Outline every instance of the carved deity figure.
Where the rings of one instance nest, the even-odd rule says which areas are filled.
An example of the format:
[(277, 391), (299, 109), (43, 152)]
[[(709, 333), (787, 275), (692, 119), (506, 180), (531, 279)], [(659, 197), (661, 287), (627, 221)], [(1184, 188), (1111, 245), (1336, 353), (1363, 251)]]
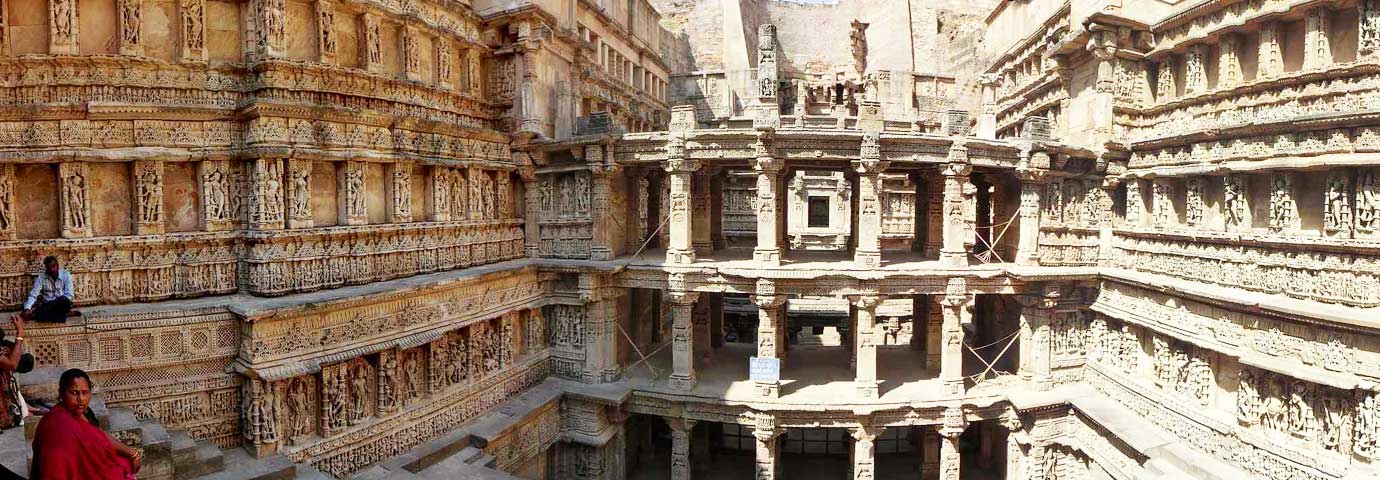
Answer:
[(1244, 226), (1248, 209), (1246, 194), (1246, 187), (1244, 178), (1237, 176), (1227, 176), (1224, 182), (1224, 199), (1226, 223), (1229, 227)]
[(456, 332), (449, 343), (449, 360), (445, 365), (447, 381), (451, 384), (460, 384), (467, 378), (466, 371), (466, 362), (468, 353), (466, 347), (466, 339), (460, 333)]
[(369, 417), (371, 412), (368, 406), (370, 372), (367, 362), (356, 362), (355, 368), (349, 370), (350, 382), (350, 398), (352, 402), (349, 421), (350, 426), (356, 424)]
[(337, 50), (337, 35), (334, 28), (335, 22), (335, 11), (333, 6), (323, 2), (318, 2), (317, 5), (319, 32), (319, 45), (322, 52), (328, 54), (334, 54)]
[(309, 165), (299, 168), (290, 168), (289, 171), (292, 195), (292, 200), (290, 204), (289, 215), (293, 218), (300, 219), (311, 218), (310, 201), (311, 196), (310, 189), (310, 170)]
[(1327, 232), (1350, 232), (1352, 227), (1352, 214), (1350, 194), (1348, 179), (1344, 171), (1338, 171), (1329, 175), (1326, 193), (1324, 218), (1325, 222), (1324, 226)]
[(161, 187), (162, 181), (158, 167), (151, 163), (136, 162), (137, 173), (136, 184), (136, 191), (139, 201), (139, 212), (138, 217), (140, 223), (156, 223), (161, 222), (162, 206), (162, 191)]
[(289, 442), (295, 445), (299, 443), (302, 438), (312, 434), (312, 427), (315, 417), (310, 407), (306, 380), (299, 378), (294, 378), (289, 383), (287, 395), (287, 402), (291, 423), (291, 430), (289, 438)]
[(1194, 45), (1189, 47), (1186, 58), (1185, 69), (1184, 90), (1185, 94), (1191, 94), (1200, 92), (1206, 88), (1207, 76), (1204, 63), (1206, 54), (1204, 52), (1206, 47), (1202, 45)]
[(461, 220), (469, 218), (469, 191), (468, 182), (466, 176), (458, 171), (454, 171), (450, 174), (452, 195), (451, 198), (452, 220)]
[(1365, 233), (1372, 233), (1380, 229), (1380, 181), (1377, 181), (1377, 175), (1373, 169), (1366, 169), (1359, 175), (1357, 183), (1355, 209), (1356, 228)]
[(204, 34), (205, 30), (204, 22), (205, 14), (204, 8), (205, 0), (181, 0), (182, 24), (182, 47), (189, 52), (201, 52), (205, 46)]
[(1377, 449), (1380, 444), (1380, 413), (1377, 409), (1377, 401), (1375, 392), (1357, 389), (1356, 394), (1356, 414), (1355, 418), (1352, 451), (1365, 458), (1373, 458), (1380, 453)]
[(216, 221), (228, 220), (230, 216), (227, 204), (228, 188), (226, 174), (222, 165), (218, 161), (203, 174), (203, 195), (207, 218)]
[(285, 0), (259, 0), (260, 29), (258, 33), (258, 40), (260, 51), (281, 50), (286, 39), (286, 9)]
[(1268, 390), (1263, 399), (1261, 424), (1266, 428), (1281, 431), (1287, 431), (1289, 427), (1288, 416), (1288, 409), (1285, 402), (1285, 386), (1283, 380), (1276, 378), (1272, 378), (1264, 383), (1268, 386)]
[(1297, 224), (1297, 212), (1294, 200), (1292, 177), (1288, 174), (1273, 174), (1270, 208), (1270, 228), (1275, 231), (1291, 231)]
[(411, 73), (420, 71), (420, 54), (416, 34), (410, 29), (405, 28), (402, 36), (403, 40), (404, 71)]
[(1312, 408), (1308, 400), (1309, 392), (1307, 386), (1303, 381), (1296, 381), (1291, 382), (1288, 401), (1288, 424), (1292, 432), (1305, 436), (1312, 430)]
[(63, 210), (66, 222), (66, 227), (74, 229), (86, 228), (87, 222), (86, 209), (87, 205), (84, 173), (78, 171), (72, 171), (64, 180), (64, 206)]
[(1171, 197), (1172, 196), (1171, 187), (1167, 182), (1161, 181), (1152, 181), (1152, 203), (1153, 221), (1155, 226), (1162, 227), (1172, 226), (1173, 220), (1173, 209)]
[(382, 65), (382, 39), (380, 21), (377, 16), (367, 13), (364, 17), (364, 38), (365, 58), (368, 65)]
[(1249, 425), (1259, 423), (1259, 413), (1260, 400), (1254, 374), (1250, 370), (1243, 368), (1239, 372), (1239, 383), (1236, 400), (1238, 420)]
[(1369, 59), (1380, 54), (1380, 0), (1359, 0), (1358, 5), (1360, 16), (1358, 56), (1362, 59)]
[[(248, 417), (250, 424), (250, 432), (247, 438), (256, 443), (266, 443), (276, 441), (278, 437), (276, 415), (277, 398), (273, 395), (271, 389), (257, 391), (250, 403), (250, 413)], [(253, 381), (260, 385), (265, 384), (261, 381)]]
[(405, 379), (403, 393), (407, 404), (414, 400), (421, 398), (424, 394), (424, 376), (423, 372), (425, 368), (424, 361), (419, 354), (419, 351), (413, 350), (405, 357), (404, 370), (403, 375)]
[(380, 411), (387, 411), (394, 407), (398, 401), (397, 392), (397, 353), (389, 352), (380, 353), (379, 379), (377, 401)]
[(365, 199), (366, 193), (365, 189), (364, 168), (362, 164), (354, 167), (347, 167), (346, 176), (347, 216), (354, 218), (363, 218), (367, 216)]
[(1141, 181), (1136, 179), (1129, 179), (1126, 184), (1126, 222), (1131, 225), (1137, 225), (1141, 224), (1144, 212), (1144, 200), (1140, 189), (1141, 185)]
[(0, 166), (0, 232), (6, 232), (14, 229), (14, 176), (12, 167)]
[(322, 435), (329, 435), (347, 426), (347, 398), (349, 394), (346, 377), (348, 373), (344, 367), (333, 368), (328, 372), (323, 372), (322, 393), (321, 401), (323, 409), (324, 430)]
[(499, 368), (505, 368), (513, 364), (512, 356), (513, 352), (512, 346), (513, 342), (513, 326), (511, 320), (503, 320), (497, 346)]
[(119, 4), (120, 15), (121, 41), (123, 45), (140, 45), (141, 28), (142, 20), (141, 21), (142, 1), (138, 0), (121, 0)]
[(76, 0), (53, 0), (50, 4), (51, 19), (50, 24), (50, 31), (54, 38), (53, 42), (63, 44), (71, 44), (75, 42), (76, 4)]
[(1200, 226), (1203, 221), (1205, 206), (1203, 186), (1203, 181), (1199, 178), (1189, 178), (1186, 183), (1185, 223), (1190, 226)]

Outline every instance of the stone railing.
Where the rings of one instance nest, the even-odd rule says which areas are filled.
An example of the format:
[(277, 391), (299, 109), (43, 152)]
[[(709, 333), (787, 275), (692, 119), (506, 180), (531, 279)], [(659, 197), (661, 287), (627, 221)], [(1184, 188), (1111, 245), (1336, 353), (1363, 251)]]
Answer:
[(1038, 237), (1040, 264), (1048, 266), (1083, 266), (1096, 264), (1099, 256), (1099, 232), (1097, 228), (1075, 227), (1042, 227)]
[(425, 273), (469, 267), (518, 258), (523, 255), (523, 232), (521, 219), (498, 222), (454, 222), (342, 227), (245, 233), (245, 291), (258, 295), (275, 295), (379, 281)]
[(1116, 245), (1121, 264), (1134, 270), (1270, 294), (1284, 294), (1294, 298), (1359, 307), (1380, 307), (1380, 246), (1354, 240), (1338, 240), (1217, 232), (1196, 232), (1192, 235), (1182, 235), (1136, 229), (1118, 229)]

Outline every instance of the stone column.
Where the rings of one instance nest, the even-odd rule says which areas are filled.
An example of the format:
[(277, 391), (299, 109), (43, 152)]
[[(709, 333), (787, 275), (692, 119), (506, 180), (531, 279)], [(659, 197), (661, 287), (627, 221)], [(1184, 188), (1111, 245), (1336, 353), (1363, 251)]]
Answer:
[(616, 219), (610, 204), (612, 183), (621, 171), (621, 167), (614, 163), (603, 161), (604, 145), (591, 145), (585, 147), (587, 163), (589, 162), (592, 182), (590, 199), (593, 222), (593, 242), (591, 248), (590, 260), (613, 260), (615, 253), (613, 229), (622, 227), (624, 220)]
[(302, 228), (310, 228), (314, 226), (314, 221), (311, 206), (311, 183), (312, 161), (301, 159), (287, 159), (286, 164), (287, 171), (285, 188), (286, 216), (287, 228), (295, 229)]
[(693, 325), (692, 320), (694, 307), (699, 296), (698, 292), (682, 291), (673, 291), (668, 294), (672, 303), (673, 367), (670, 382), (673, 388), (687, 391), (693, 389), (696, 379), (694, 363)]
[(966, 293), (966, 283), (958, 278), (950, 279), (949, 292), (938, 298), (943, 316), (941, 331), (942, 345), (940, 375), (945, 395), (956, 397), (963, 396), (965, 389), (963, 370), (964, 341), (965, 331), (962, 325), (971, 322), (973, 296)]
[(142, 17), (143, 9), (141, 0), (117, 0), (116, 10), (119, 54), (126, 56), (143, 56), (142, 33)]
[(1329, 36), (1332, 32), (1330, 28), (1331, 20), (1330, 11), (1325, 7), (1317, 7), (1307, 11), (1305, 18), (1305, 44), (1303, 69), (1321, 69), (1329, 67), (1333, 62)]
[(724, 328), (723, 319), (724, 293), (712, 293), (709, 297), (709, 343), (711, 348), (716, 349), (722, 348), (724, 343), (723, 332)]
[(943, 229), (943, 247), (940, 253), (940, 262), (946, 266), (967, 266), (969, 261), (966, 244), (975, 235), (970, 222), (970, 203), (974, 201), (968, 190), (972, 188), (969, 179), (971, 168), (967, 156), (967, 150), (961, 140), (956, 140), (950, 150), (948, 163), (944, 166)]
[(1257, 78), (1266, 78), (1281, 75), (1284, 71), (1284, 63), (1282, 53), (1282, 34), (1279, 23), (1275, 21), (1269, 21), (1261, 24), (1259, 28), (1259, 38), (1257, 56)]
[(689, 419), (677, 418), (672, 418), (667, 420), (672, 432), (671, 461), (671, 480), (691, 480), (690, 444), (690, 436), (697, 421)]
[(855, 370), (855, 387), (860, 398), (874, 399), (879, 397), (879, 382), (877, 378), (877, 345), (880, 341), (876, 325), (876, 310), (882, 300), (880, 296), (873, 294), (856, 296), (850, 299), (855, 309), (857, 319), (854, 333), (854, 341), (856, 365)]
[(83, 162), (61, 162), (59, 166), (59, 184), (61, 223), (61, 237), (66, 238), (80, 238), (92, 236), (91, 219), (88, 184), (90, 179), (87, 164)]
[(1241, 41), (1240, 36), (1236, 34), (1224, 34), (1219, 39), (1218, 76), (1217, 88), (1231, 88), (1245, 81), (1239, 54)]
[[(760, 279), (757, 283), (757, 292), (753, 297), (753, 301), (759, 309), (759, 322), (757, 334), (757, 356), (761, 358), (774, 358), (784, 363), (786, 340), (786, 296), (776, 294), (775, 286), (770, 280)], [(779, 382), (756, 382), (759, 395), (775, 399), (779, 394)]]
[(943, 236), (946, 229), (944, 221), (945, 178), (940, 170), (928, 171), (923, 179), (925, 191), (924, 201), (926, 205), (925, 215), (926, 215), (923, 255), (927, 258), (939, 258), (943, 249)]
[[(691, 188), (693, 173), (700, 168), (699, 162), (682, 158), (669, 158), (666, 167), (670, 184), (670, 197), (669, 244), (667, 250), (667, 263), (678, 264), (689, 264), (695, 261), (695, 251), (691, 242), (694, 228), (691, 218)], [(668, 141), (668, 146), (673, 142)]]
[(757, 413), (754, 425), (753, 434), (756, 441), (755, 468), (755, 480), (774, 480), (780, 476), (779, 451), (779, 437), (785, 430), (776, 427), (774, 419), (770, 414), (762, 413)]
[(880, 268), (881, 258), (881, 246), (880, 242), (882, 209), (881, 200), (881, 181), (878, 175), (887, 168), (888, 162), (882, 161), (880, 154), (880, 132), (867, 132), (863, 134), (860, 158), (853, 166), (858, 175), (858, 197), (857, 242), (854, 252), (854, 262), (859, 266), (866, 268)]
[(164, 162), (160, 160), (138, 160), (133, 163), (134, 203), (134, 212), (133, 219), (135, 227), (135, 233), (139, 235), (151, 235), (164, 233), (163, 199)]
[(15, 169), (13, 164), (0, 164), (0, 240), (14, 240), (17, 235), (15, 224), (17, 215), (15, 201)]
[(524, 248), (526, 255), (531, 258), (536, 258), (540, 256), (540, 216), (542, 212), (541, 207), (541, 188), (540, 181), (533, 168), (525, 167), (517, 171), (524, 186), (524, 201), (526, 206), (524, 212)]
[[(1029, 168), (1022, 170), (1018, 169), (1017, 175), (1021, 181), (1019, 234), (1016, 261), (1019, 265), (1038, 265), (1040, 260), (1038, 250), (1038, 243), (1040, 230), (1041, 198), (1046, 170), (1035, 168)], [(1048, 163), (1047, 155), (1043, 152), (1037, 152), (1033, 155), (1045, 155)]]
[(1103, 178), (1099, 188), (1103, 191), (1099, 197), (1102, 203), (1097, 210), (1106, 217), (1097, 222), (1099, 229), (1099, 247), (1098, 264), (1104, 266), (1110, 266), (1116, 261), (1116, 255), (1114, 239), (1114, 225), (1111, 219), (1113, 213), (1112, 202), (1115, 192), (1121, 181), (1119, 177), (1109, 175)]
[(693, 344), (696, 360), (701, 367), (707, 367), (712, 361), (713, 351), (710, 340), (710, 298), (711, 294), (701, 294), (692, 311), (693, 332)]
[(711, 202), (711, 184), (717, 177), (718, 169), (711, 167), (703, 167), (693, 175), (692, 196), (692, 244), (697, 255), (707, 254), (714, 250), (711, 232), (712, 224), (711, 217), (713, 213)]
[(1053, 314), (1053, 309), (1057, 302), (1058, 290), (1053, 288), (1043, 289), (1043, 294), (1017, 296), (1017, 299), (1022, 308), (1020, 313), (1019, 370), (1021, 378), (1038, 386), (1042, 390), (1047, 389), (1052, 385), (1051, 370), (1051, 355), (1050, 332)]
[(209, 57), (206, 45), (206, 0), (181, 0), (177, 3), (180, 16), (180, 24), (177, 37), (179, 42), (180, 58), (182, 62), (203, 63), (207, 61)]
[(629, 205), (627, 210), (629, 219), (623, 222), (626, 228), (625, 247), (628, 252), (638, 252), (643, 246), (648, 234), (647, 226), (650, 209), (650, 186), (649, 173), (646, 169), (639, 168), (631, 170), (626, 170), (625, 183), (628, 189), (627, 201)]
[(224, 160), (206, 160), (198, 163), (198, 174), (200, 181), (200, 192), (199, 199), (202, 216), (201, 223), (201, 228), (206, 231), (221, 231), (233, 228), (234, 219), (231, 205), (232, 185), (230, 168), (228, 162)]
[(395, 162), (389, 165), (388, 177), (392, 180), (388, 183), (386, 191), (389, 201), (389, 214), (388, 222), (393, 223), (407, 223), (412, 221), (411, 188), (412, 164), (407, 162)]
[(849, 430), (854, 440), (851, 451), (852, 463), (851, 467), (852, 473), (851, 477), (855, 480), (873, 480), (875, 473), (875, 440), (880, 435), (884, 428), (864, 424)]
[(960, 447), (960, 439), (962, 434), (967, 427), (967, 422), (961, 407), (948, 407), (944, 413), (944, 424), (937, 430), (940, 437), (940, 480), (959, 480), (961, 460)]
[(584, 326), (586, 342), (584, 350), (585, 366), (582, 378), (585, 383), (602, 383), (616, 380), (619, 372), (617, 353), (617, 343), (623, 340), (618, 332), (618, 310), (628, 290), (610, 287), (608, 276), (595, 273), (581, 274), (578, 281), (578, 291), (586, 312)]
[(253, 54), (256, 59), (261, 60), (272, 58), (285, 58), (287, 54), (287, 25), (286, 0), (254, 0), (251, 6), (253, 14), (253, 32), (256, 41), (250, 42), (254, 49)]
[(364, 225), (368, 223), (365, 178), (365, 166), (364, 162), (348, 161), (343, 163), (337, 174), (338, 221), (339, 225)]
[(771, 130), (759, 131), (755, 147), (757, 155), (752, 167), (757, 173), (757, 186), (755, 211), (757, 220), (757, 245), (754, 251), (754, 261), (771, 266), (780, 266), (782, 250), (781, 240), (784, 224), (782, 202), (780, 191), (784, 159), (777, 158), (774, 154), (772, 141), (774, 136)]
[(723, 224), (724, 216), (724, 193), (723, 186), (727, 179), (727, 170), (719, 169), (718, 173), (711, 179), (709, 187), (710, 211), (709, 219), (710, 223), (709, 230), (713, 250), (721, 250), (727, 247)]
[(48, 21), (48, 28), (49, 54), (56, 55), (74, 55), (79, 54), (78, 40), (79, 36), (78, 5), (78, 0), (49, 0), (48, 5), (49, 10)]

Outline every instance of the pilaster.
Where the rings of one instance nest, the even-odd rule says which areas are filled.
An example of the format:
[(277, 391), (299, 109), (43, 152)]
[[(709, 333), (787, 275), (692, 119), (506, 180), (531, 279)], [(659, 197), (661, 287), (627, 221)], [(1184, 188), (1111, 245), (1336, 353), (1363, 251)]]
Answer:
[(520, 177), (524, 185), (524, 201), (526, 205), (524, 221), (524, 248), (526, 255), (530, 258), (537, 258), (540, 254), (540, 211), (541, 194), (538, 183), (539, 182), (534, 169), (529, 167), (519, 170)]
[(368, 223), (365, 183), (365, 166), (363, 162), (348, 161), (343, 163), (337, 173), (338, 223), (342, 225), (364, 225)]
[(781, 477), (780, 473), (779, 450), (779, 438), (785, 429), (777, 428), (773, 415), (758, 412), (756, 416), (753, 431), (756, 449), (754, 467), (756, 480), (774, 480)]
[(339, 47), (338, 34), (335, 28), (335, 4), (330, 0), (316, 0), (315, 9), (317, 16), (318, 40), (318, 59), (321, 63), (330, 64), (335, 64)]
[(1237, 86), (1245, 80), (1239, 52), (1242, 38), (1237, 34), (1224, 34), (1219, 38), (1218, 75), (1217, 88), (1229, 88)]
[(966, 244), (976, 234), (972, 229), (972, 218), (975, 214), (974, 188), (969, 181), (971, 166), (968, 159), (966, 146), (960, 141), (955, 141), (950, 150), (948, 162), (944, 168), (943, 247), (940, 253), (940, 262), (946, 266), (967, 266), (969, 261)]
[(386, 191), (389, 200), (388, 221), (392, 223), (407, 223), (412, 221), (412, 214), (411, 181), (413, 164), (407, 162), (395, 162), (388, 165), (388, 170), (386, 174), (389, 179)]
[(879, 382), (877, 376), (877, 345), (880, 341), (876, 325), (876, 310), (883, 298), (875, 294), (855, 296), (850, 299), (855, 309), (857, 319), (854, 332), (855, 364), (855, 387), (860, 398), (869, 399), (879, 398)]
[(1284, 73), (1284, 63), (1282, 49), (1282, 41), (1283, 35), (1280, 29), (1280, 24), (1275, 21), (1261, 23), (1259, 30), (1257, 69), (1257, 78), (1264, 78), (1276, 76)]
[(670, 298), (672, 305), (672, 351), (673, 365), (670, 381), (673, 388), (687, 391), (693, 389), (696, 379), (694, 363), (693, 322), (693, 309), (699, 296), (698, 292), (684, 291), (672, 291), (667, 294)]
[(1021, 306), (1020, 317), (1019, 370), (1021, 378), (1036, 385), (1041, 391), (1050, 388), (1052, 384), (1051, 371), (1051, 332), (1053, 317), (1053, 309), (1056, 305), (1059, 294), (1058, 289), (1051, 286), (1042, 290), (1040, 294), (1018, 296), (1017, 300)]
[(418, 82), (423, 80), (423, 73), (421, 69), (421, 55), (419, 33), (416, 28), (410, 25), (404, 25), (401, 31), (401, 35), (404, 77), (409, 81)]
[(693, 335), (693, 346), (695, 354), (695, 361), (701, 366), (708, 366), (712, 361), (713, 350), (710, 341), (710, 302), (709, 298), (711, 294), (701, 294), (696, 302), (692, 311)]
[(1331, 13), (1324, 5), (1308, 10), (1305, 17), (1305, 37), (1303, 69), (1321, 69), (1329, 67), (1333, 62), (1330, 44), (1331, 24)]
[(91, 219), (88, 184), (89, 180), (88, 165), (84, 162), (63, 162), (59, 164), (60, 191), (61, 195), (60, 208), (62, 218), (61, 227), (62, 238), (82, 238), (92, 236)]
[(850, 429), (850, 433), (853, 438), (851, 455), (852, 459), (851, 469), (852, 473), (851, 478), (855, 480), (873, 480), (876, 471), (875, 448), (876, 439), (885, 428), (865, 424)]
[(757, 182), (755, 211), (757, 222), (757, 245), (754, 249), (753, 256), (755, 261), (770, 266), (779, 266), (781, 261), (784, 227), (781, 188), (781, 175), (784, 165), (784, 159), (776, 158), (773, 144), (774, 134), (772, 130), (762, 130), (758, 132), (755, 148), (757, 156), (752, 166), (757, 173)]
[(714, 250), (714, 246), (711, 233), (712, 224), (711, 217), (713, 213), (711, 206), (711, 185), (717, 178), (718, 168), (702, 167), (693, 175), (692, 196), (692, 245), (697, 255), (708, 254)]
[[(757, 293), (751, 298), (758, 308), (759, 320), (757, 336), (757, 357), (777, 359), (780, 363), (784, 363), (786, 351), (786, 296), (776, 294), (775, 286), (770, 280), (759, 279), (757, 283)], [(768, 382), (759, 381), (756, 384), (759, 395), (770, 398), (778, 398), (780, 381)]]
[(679, 418), (666, 419), (672, 431), (671, 460), (671, 480), (691, 480), (690, 443), (690, 436), (696, 422), (695, 420)]
[(888, 163), (880, 159), (880, 132), (865, 132), (862, 137), (860, 156), (853, 166), (858, 175), (859, 189), (858, 201), (857, 242), (854, 252), (854, 261), (858, 266), (866, 268), (878, 268), (881, 263), (881, 246), (880, 242), (882, 215), (880, 173), (887, 169)]
[(436, 83), (438, 88), (445, 90), (451, 90), (454, 86), (454, 52), (451, 40), (444, 35), (433, 38), (433, 54), (436, 61)]
[(140, 235), (152, 235), (164, 233), (163, 196), (164, 170), (164, 162), (160, 160), (136, 160), (133, 165), (134, 205), (134, 218), (135, 234)]
[(591, 174), (591, 213), (593, 221), (591, 260), (612, 260), (615, 250), (613, 243), (614, 236), (613, 229), (622, 227), (626, 222), (612, 217), (613, 212), (610, 206), (612, 183), (622, 168), (615, 163), (605, 161), (605, 145), (587, 145), (584, 149), (585, 160), (589, 166)]
[(938, 298), (943, 316), (941, 329), (942, 345), (940, 375), (945, 395), (951, 397), (961, 397), (965, 391), (963, 372), (963, 355), (965, 330), (962, 325), (971, 322), (973, 296), (966, 292), (966, 281), (959, 277), (950, 279), (946, 294)]
[(278, 426), (278, 415), (275, 411), (275, 403), (281, 400), (275, 398), (271, 383), (263, 380), (249, 379), (242, 383), (242, 398), (245, 406), (243, 435), (246, 445), (255, 458), (263, 458), (275, 454), (281, 437)]
[(1207, 74), (1206, 65), (1208, 53), (1208, 45), (1200, 44), (1189, 45), (1185, 58), (1185, 74), (1183, 91), (1185, 95), (1191, 95), (1205, 91), (1207, 88)]
[[(441, 166), (432, 166), (428, 177), (429, 201), (428, 221), (443, 222), (451, 220), (451, 172), (449, 168)], [(529, 243), (538, 241), (539, 237), (535, 237), (529, 234), (526, 239)], [(534, 204), (529, 202), (529, 212), (533, 212)], [(537, 188), (529, 188), (529, 192), (536, 192)]]
[(360, 60), (360, 68), (372, 73), (381, 73), (384, 67), (382, 56), (382, 34), (379, 15), (367, 11), (360, 16), (360, 31), (358, 35), (360, 42), (359, 52)]
[(620, 340), (618, 332), (619, 304), (627, 290), (608, 286), (608, 277), (594, 273), (586, 273), (579, 277), (579, 293), (585, 309), (585, 367), (581, 379), (586, 383), (601, 383), (615, 381), (620, 373), (617, 356), (617, 345)]

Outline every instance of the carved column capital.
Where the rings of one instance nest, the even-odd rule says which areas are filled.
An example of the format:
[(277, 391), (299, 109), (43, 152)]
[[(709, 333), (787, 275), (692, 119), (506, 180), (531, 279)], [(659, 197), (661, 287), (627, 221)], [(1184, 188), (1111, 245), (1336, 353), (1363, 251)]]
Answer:
[(968, 423), (964, 410), (960, 407), (952, 406), (945, 409), (943, 413), (943, 422), (937, 431), (940, 435), (952, 439), (956, 439), (967, 429), (969, 422)]
[(698, 300), (700, 296), (700, 292), (688, 291), (671, 291), (666, 293), (667, 296), (673, 304), (684, 306), (693, 306)]

